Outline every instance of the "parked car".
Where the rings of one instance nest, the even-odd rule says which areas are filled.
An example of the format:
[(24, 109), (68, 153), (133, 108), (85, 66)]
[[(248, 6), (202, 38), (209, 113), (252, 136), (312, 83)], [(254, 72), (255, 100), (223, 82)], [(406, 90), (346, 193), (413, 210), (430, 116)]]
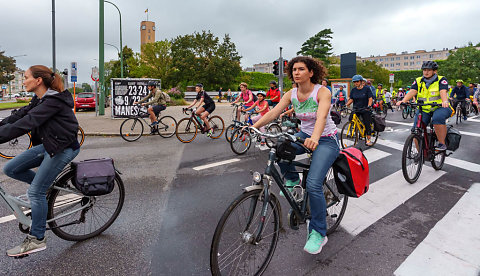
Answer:
[(75, 111), (77, 111), (80, 109), (95, 109), (95, 94), (93, 93), (80, 93), (76, 95), (75, 102)]

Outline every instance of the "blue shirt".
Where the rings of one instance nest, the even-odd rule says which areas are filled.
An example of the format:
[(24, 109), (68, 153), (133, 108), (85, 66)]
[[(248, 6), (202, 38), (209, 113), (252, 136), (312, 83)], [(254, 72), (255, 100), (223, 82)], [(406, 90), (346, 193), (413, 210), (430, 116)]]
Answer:
[(462, 100), (466, 99), (469, 94), (469, 92), (466, 86), (464, 85), (463, 84), (460, 88), (457, 86), (456, 85), (454, 89), (453, 87), (451, 94), (450, 93), (450, 97), (453, 97), (455, 94), (457, 99), (458, 100)]
[(367, 87), (365, 85), (362, 89), (358, 89), (355, 87), (351, 89), (350, 93), (350, 97), (353, 101), (353, 105), (354, 109), (359, 109), (368, 107), (369, 98), (373, 99), (373, 95), (371, 90)]

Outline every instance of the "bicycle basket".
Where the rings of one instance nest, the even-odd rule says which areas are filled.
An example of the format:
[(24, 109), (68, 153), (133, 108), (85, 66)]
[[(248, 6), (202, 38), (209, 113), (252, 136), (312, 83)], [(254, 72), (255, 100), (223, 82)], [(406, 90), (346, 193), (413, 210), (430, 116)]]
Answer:
[(285, 141), (279, 142), (277, 145), (276, 154), (278, 158), (285, 160), (292, 161), (295, 159), (296, 155), (296, 148), (292, 145), (290, 141), (286, 140)]
[(74, 177), (72, 180), (74, 186), (86, 196), (97, 196), (109, 194), (113, 191), (114, 187), (115, 170), (113, 160), (110, 158), (104, 158), (100, 159), (94, 159), (72, 162), (72, 167), (74, 171)]
[(449, 126), (447, 131), (446, 142), (447, 146), (447, 150), (454, 151), (458, 149), (460, 144), (461, 136), (460, 132), (452, 126)]

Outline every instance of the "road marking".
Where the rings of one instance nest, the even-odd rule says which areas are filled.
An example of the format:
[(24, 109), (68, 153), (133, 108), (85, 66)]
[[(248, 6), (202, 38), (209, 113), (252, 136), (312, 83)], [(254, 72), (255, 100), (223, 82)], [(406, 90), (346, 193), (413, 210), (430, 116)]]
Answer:
[(401, 122), (386, 120), (387, 123), (400, 124), (400, 125), (413, 126), (413, 123), (409, 123)]
[[(473, 172), (480, 172), (480, 165), (475, 163), (466, 161), (451, 157), (446, 157), (445, 159), (445, 163), (449, 165), (457, 167), (461, 169), (467, 170)], [(402, 151), (403, 151), (403, 145), (392, 141), (380, 139), (376, 142), (381, 145), (382, 145)]]
[(466, 121), (480, 122), (480, 120), (471, 118), (467, 118), (469, 119)]
[[(478, 133), (469, 132), (461, 130), (459, 130), (462, 135), (474, 136), (475, 137), (480, 137), (480, 134)], [(412, 127), (413, 125), (413, 123), (408, 123), (392, 121), (386, 120), (387, 123), (392, 123), (397, 124), (404, 125)], [(476, 121), (480, 122), (480, 120), (476, 120), (472, 119), (473, 120), (468, 119), (471, 121), (478, 122)]]
[(480, 275), (480, 236), (478, 235), (480, 227), (480, 183), (475, 183), (437, 224), (432, 228), (427, 236), (397, 269), (393, 274), (397, 275)]
[(459, 130), (462, 135), (467, 135), (471, 136), (480, 137), (480, 134), (471, 132), (463, 131), (464, 130)]
[(197, 170), (198, 171), (214, 167), (223, 165), (240, 161), (241, 160), (237, 158), (233, 158), (233, 159), (226, 160), (209, 164), (204, 165), (195, 167), (194, 166), (193, 170)]
[(10, 216), (1, 217), (0, 220), (0, 224), (8, 222), (16, 219), (17, 218), (13, 215), (8, 215)]
[(386, 152), (373, 148), (368, 148), (370, 149), (366, 150), (363, 152), (368, 161), (369, 165), (370, 164), (376, 161), (391, 155), (390, 153)]
[(446, 173), (443, 171), (436, 171), (429, 167), (424, 167), (421, 176), (415, 184), (409, 184), (404, 178), (401, 170), (370, 184), (369, 191), (360, 198), (349, 198), (347, 208), (343, 219), (340, 226), (353, 235), (357, 235), (393, 210)]

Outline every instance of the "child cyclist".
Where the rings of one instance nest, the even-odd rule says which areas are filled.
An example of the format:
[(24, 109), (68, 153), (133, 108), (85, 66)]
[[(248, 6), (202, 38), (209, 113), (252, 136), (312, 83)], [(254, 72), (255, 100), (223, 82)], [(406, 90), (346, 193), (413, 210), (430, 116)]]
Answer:
[[(313, 151), (311, 162), (311, 167), (316, 169), (310, 170), (306, 182), (306, 187), (309, 194), (311, 213), (312, 217), (308, 227), (309, 235), (304, 250), (311, 254), (318, 254), (327, 242), (326, 232), (327, 228), (326, 215), (326, 203), (323, 191), (323, 182), (329, 169), (337, 158), (339, 151), (336, 126), (330, 116), (331, 96), (329, 89), (319, 84), (320, 80), (325, 77), (327, 70), (319, 61), (309, 57), (298, 56), (289, 62), (287, 67), (288, 77), (297, 83), (298, 87), (286, 93), (278, 105), (259, 120), (252, 127), (259, 128), (278, 117), (283, 110), (292, 104), (296, 114), (297, 118), (301, 120), (301, 131), (294, 135), (305, 138), (304, 146)], [(290, 187), (297, 185), (300, 181), (298, 173), (294, 173), (295, 168), (292, 164), (279, 163), (280, 168), (286, 179), (286, 185)], [(303, 148), (293, 143), (297, 150), (297, 154), (303, 153)]]
[[(254, 117), (251, 118), (253, 123), (255, 123), (263, 117), (269, 110), (269, 104), (267, 100), (265, 100), (266, 96), (265, 92), (261, 91), (257, 93), (258, 100), (250, 107), (245, 109), (246, 112), (252, 110), (256, 107), (258, 107), (258, 111), (257, 109), (258, 114)], [(265, 128), (262, 126), (259, 131), (265, 132)], [(261, 145), (262, 145), (266, 144), (265, 143), (262, 139)]]

